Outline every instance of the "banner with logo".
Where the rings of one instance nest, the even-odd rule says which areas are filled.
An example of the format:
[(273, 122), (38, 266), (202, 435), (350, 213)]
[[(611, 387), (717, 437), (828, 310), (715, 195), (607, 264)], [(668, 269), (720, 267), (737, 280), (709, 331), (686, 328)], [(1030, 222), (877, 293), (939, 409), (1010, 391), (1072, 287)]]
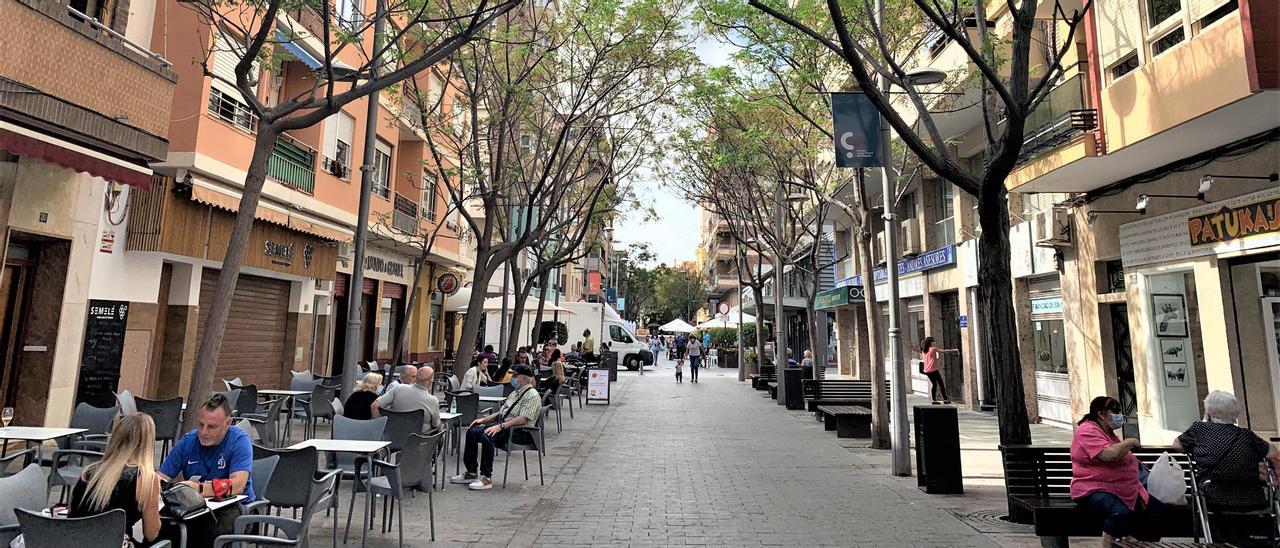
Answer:
[(835, 141), (835, 157), (837, 167), (847, 168), (882, 167), (880, 135), (880, 114), (864, 93), (856, 92), (832, 93), (831, 100)]

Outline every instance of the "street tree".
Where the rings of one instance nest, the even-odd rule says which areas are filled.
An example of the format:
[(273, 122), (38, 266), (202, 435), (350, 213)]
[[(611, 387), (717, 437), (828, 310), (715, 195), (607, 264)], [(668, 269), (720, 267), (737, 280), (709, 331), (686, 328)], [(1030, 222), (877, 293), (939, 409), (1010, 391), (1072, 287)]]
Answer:
[[(1016, 1), (990, 4), (997, 12), (990, 15), (1007, 21), (1007, 33), (996, 37), (989, 26), (988, 3), (957, 0), (883, 0), (804, 2), (785, 7), (769, 0), (749, 0), (749, 4), (825, 48), (845, 63), (856, 84), (904, 144), (926, 168), (976, 198), (981, 232), (978, 238), (978, 299), (983, 360), (993, 371), (1002, 444), (1025, 444), (1031, 441), (1026, 408), (1014, 310), (1009, 237), (1010, 224), (1005, 179), (1014, 170), (1023, 146), (1027, 119), (1046, 98), (1063, 73), (1063, 60), (1091, 2), (1085, 0), (1080, 8), (1066, 8), (1062, 2)], [(893, 49), (896, 28), (882, 23), (896, 20), (892, 14), (915, 14), (924, 20), (923, 31), (936, 34), (957, 45), (972, 68), (970, 73), (959, 77), (979, 85), (984, 147), (977, 168), (970, 168), (939, 130), (927, 97), (933, 87), (915, 84), (908, 72), (917, 65), (917, 54)], [(1038, 13), (1052, 19), (1057, 32), (1047, 37), (1037, 20)], [(901, 89), (905, 98), (896, 105), (888, 87)], [(863, 13), (871, 12), (874, 17), (855, 16), (858, 5)]]
[[(313, 126), (355, 101), (406, 80), (447, 58), (499, 17), (522, 3), (516, 0), (379, 0), (376, 14), (365, 14), (356, 9), (310, 0), (193, 0), (180, 3), (202, 22), (195, 36), (186, 38), (199, 41), (205, 57), (199, 61), (205, 75), (231, 87), (257, 121), (253, 153), (246, 172), (241, 199), (193, 367), (188, 401), (203, 401), (213, 383), (233, 294), (245, 256), (249, 236), (267, 174), (267, 165), (278, 138), (285, 132)], [(313, 85), (294, 94), (259, 94), (259, 83), (265, 80), (264, 73), (280, 74), (282, 63), (292, 58), (286, 46), (316, 40), (323, 49), (316, 57), (319, 66), (313, 70)], [(234, 82), (213, 71), (213, 57), (235, 59)], [(312, 23), (304, 26), (288, 15), (301, 13)], [(189, 414), (185, 425), (192, 426), (195, 414)]]
[(556, 235), (578, 234), (575, 228), (587, 227), (600, 208), (614, 206), (602, 200), (624, 193), (636, 167), (654, 155), (657, 130), (664, 123), (661, 111), (669, 91), (677, 85), (692, 60), (677, 4), (672, 0), (644, 0), (623, 5), (602, 0), (571, 0), (555, 4), (526, 4), (451, 57), (443, 80), (455, 88), (458, 99), (449, 111), (455, 114), (436, 121), (444, 131), (427, 133), (428, 148), (436, 163), (450, 174), (448, 192), (471, 243), (475, 261), (470, 299), (457, 358), (461, 363), (470, 359), (483, 315), (479, 313), (494, 276), (532, 246)]

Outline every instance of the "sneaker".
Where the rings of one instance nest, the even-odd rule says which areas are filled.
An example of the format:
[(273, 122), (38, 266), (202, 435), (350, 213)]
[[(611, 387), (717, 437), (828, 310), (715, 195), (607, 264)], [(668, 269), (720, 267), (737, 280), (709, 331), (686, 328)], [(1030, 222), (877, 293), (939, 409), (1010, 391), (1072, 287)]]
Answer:
[(471, 490), (488, 490), (492, 488), (492, 481), (490, 478), (481, 476), (477, 479), (469, 484), (468, 487)]
[(470, 484), (478, 480), (478, 475), (471, 473), (465, 473), (454, 476), (450, 478), (450, 482), (454, 484)]

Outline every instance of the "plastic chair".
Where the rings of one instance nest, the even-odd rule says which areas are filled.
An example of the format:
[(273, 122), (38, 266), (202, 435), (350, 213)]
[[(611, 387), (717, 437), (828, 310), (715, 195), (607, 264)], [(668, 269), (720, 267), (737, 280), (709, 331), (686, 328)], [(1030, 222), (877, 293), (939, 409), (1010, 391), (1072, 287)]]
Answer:
[[(93, 442), (102, 443), (106, 441), (119, 411), (117, 407), (98, 407), (82, 402), (75, 408), (70, 424), (70, 428), (84, 428), (84, 432), (73, 437), (59, 438), (58, 444), (61, 449), (69, 449), (85, 447), (84, 442)], [(88, 448), (95, 448), (92, 444)]]
[(120, 414), (127, 415), (131, 415), (138, 412), (134, 397), (128, 389), (116, 394), (116, 397)]
[[(545, 406), (540, 409), (539, 414), (534, 426), (521, 426), (513, 428), (506, 444), (501, 447), (507, 454), (504, 466), (504, 474), (503, 489), (507, 487), (507, 477), (509, 470), (510, 458), (512, 451), (520, 451), (524, 462), (525, 480), (528, 481), (527, 451), (536, 451), (538, 455), (539, 472), (541, 485), (545, 485), (542, 460), (545, 444), (544, 430), (546, 418), (551, 408), (550, 406)], [(529, 433), (530, 443), (515, 443), (516, 434), (521, 432)]]
[(220, 394), (226, 397), (228, 404), (231, 408), (234, 414), (237, 407), (241, 390), (240, 388), (233, 388), (226, 391), (214, 391), (213, 394)]
[(336, 396), (336, 389), (323, 385), (317, 385), (312, 388), (312, 392), (305, 408), (306, 414), (306, 430), (308, 438), (314, 438), (317, 419), (327, 419), (332, 420), (337, 416), (331, 402)]
[[(15, 509), (17, 518), (23, 532), (24, 543), (27, 548), (66, 548), (69, 544), (81, 548), (119, 548), (126, 533), (127, 526), (125, 511), (121, 509), (115, 509), (92, 516), (80, 518), (59, 518), (47, 517), (38, 512), (24, 509)], [(166, 540), (152, 546), (168, 548), (170, 544)]]
[(480, 397), (503, 397), (503, 385), (492, 385), (494, 386), (478, 387), (474, 390)]
[[(269, 487), (275, 469), (280, 459), (279, 455), (272, 455), (265, 458), (253, 460), (251, 470), (251, 480), (257, 493), (265, 493)], [(259, 496), (255, 501), (245, 506), (245, 513), (257, 513), (259, 509), (269, 507), (270, 501), (263, 496)]]
[(46, 494), (51, 492), (54, 487), (63, 487), (58, 500), (62, 502), (68, 495), (71, 487), (77, 482), (85, 466), (97, 461), (104, 457), (102, 452), (77, 449), (66, 449), (64, 450), (57, 450), (52, 454)]
[(9, 546), (10, 542), (21, 532), (14, 510), (23, 509), (39, 511), (48, 505), (48, 493), (44, 474), (40, 465), (34, 463), (28, 465), (16, 474), (0, 479), (0, 546)]
[(384, 410), (380, 414), (387, 418), (383, 439), (391, 444), (387, 450), (393, 453), (401, 451), (406, 441), (411, 434), (424, 434), (424, 420), (426, 411), (422, 409), (411, 411), (399, 412)]
[(279, 459), (265, 488), (254, 487), (256, 494), (266, 499), (267, 503), (261, 506), (251, 505), (254, 511), (265, 513), (265, 508), (286, 509), (293, 510), (296, 519), (300, 514), (305, 538), (306, 529), (315, 513), (321, 510), (333, 510), (333, 537), (336, 545), (337, 513), (337, 492), (336, 481), (340, 474), (337, 470), (317, 474), (319, 458), (318, 452), (313, 448), (295, 449), (273, 449), (255, 445), (253, 449), (255, 461), (277, 456)]
[(257, 414), (261, 412), (257, 401), (258, 397), (258, 390), (256, 385), (250, 384), (239, 387), (240, 393), (233, 406), (234, 413), (241, 416), (248, 414)]
[[(372, 477), (366, 481), (356, 480), (353, 492), (367, 492), (371, 496), (384, 498), (382, 532), (389, 532), (392, 520), (399, 519), (398, 537), (400, 546), (403, 546), (403, 490), (407, 488), (427, 491), (431, 536), (431, 541), (435, 540), (433, 492), (434, 483), (433, 478), (435, 458), (443, 433), (438, 433), (428, 436), (414, 433), (408, 436), (403, 449), (398, 456), (396, 464), (376, 459), (372, 461)], [(385, 505), (392, 501), (397, 511), (397, 516), (392, 516)], [(344, 543), (349, 532), (352, 512), (349, 511), (344, 537)], [(357, 477), (361, 468), (364, 463), (357, 463)], [(351, 503), (355, 504), (353, 495)]]
[(180, 435), (183, 398), (179, 397), (163, 400), (152, 400), (140, 397), (134, 397), (138, 412), (144, 413), (151, 416), (156, 426), (156, 440), (162, 443), (161, 461), (166, 456), (173, 443)]
[(227, 391), (233, 390), (236, 387), (243, 385), (243, 382), (240, 377), (237, 377), (231, 380), (223, 379), (222, 380)]
[(32, 463), (36, 452), (34, 448), (29, 448), (21, 451), (17, 451), (0, 458), (0, 478), (8, 477), (18, 473), (9, 471), (12, 464), (20, 459), (22, 460), (22, 466), (18, 471)]
[(280, 434), (280, 420), (286, 398), (278, 398), (264, 402), (266, 409), (264, 413), (243, 413), (239, 416), (253, 425), (264, 445), (271, 447), (277, 447), (281, 445)]
[[(273, 546), (305, 546), (312, 519), (318, 511), (332, 509), (337, 477), (336, 472), (317, 477), (305, 482), (308, 497), (303, 506), (301, 519), (297, 519), (268, 515), (244, 515), (237, 518), (231, 535), (221, 535), (214, 540), (213, 547), (218, 548), (236, 545)], [(333, 513), (333, 543), (336, 547), (337, 512)], [(251, 526), (256, 531), (253, 535), (249, 533)]]

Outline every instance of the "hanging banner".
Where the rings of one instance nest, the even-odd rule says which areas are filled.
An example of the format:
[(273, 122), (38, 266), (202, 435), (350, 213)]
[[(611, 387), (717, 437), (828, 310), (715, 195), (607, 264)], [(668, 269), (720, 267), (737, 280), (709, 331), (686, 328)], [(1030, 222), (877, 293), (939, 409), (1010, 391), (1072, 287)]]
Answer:
[(864, 93), (844, 92), (832, 93), (831, 100), (835, 141), (835, 158), (837, 167), (845, 168), (882, 167), (880, 136), (880, 114)]
[(610, 403), (609, 385), (610, 370), (606, 368), (593, 368), (588, 370), (588, 381), (587, 404), (601, 402), (607, 405)]

